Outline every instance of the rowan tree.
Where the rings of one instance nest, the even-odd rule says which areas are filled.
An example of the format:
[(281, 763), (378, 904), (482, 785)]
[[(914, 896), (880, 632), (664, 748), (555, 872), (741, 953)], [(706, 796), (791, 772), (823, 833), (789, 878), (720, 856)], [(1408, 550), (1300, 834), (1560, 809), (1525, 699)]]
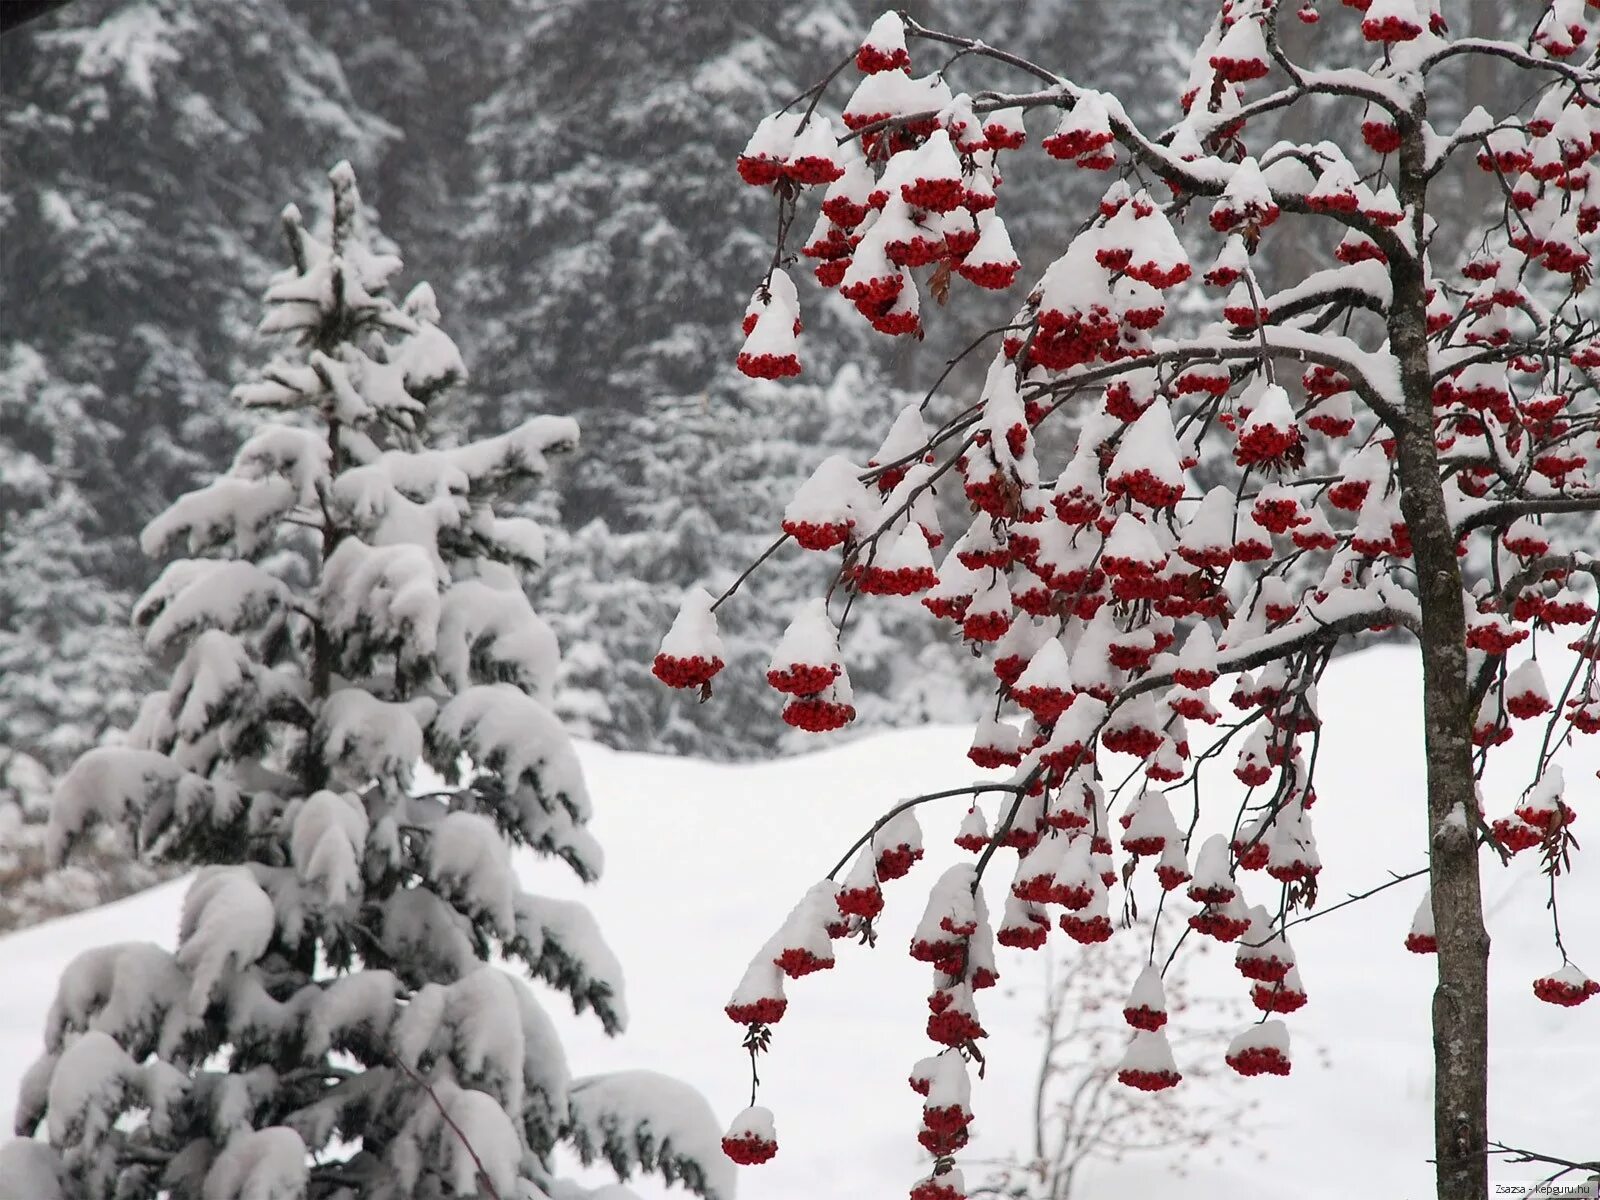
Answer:
[[(1574, 1006), (1600, 990), (1566, 956), (1557, 915), (1560, 878), (1573, 844), (1559, 758), (1570, 739), (1600, 729), (1591, 524), (1561, 515), (1594, 512), (1600, 333), (1587, 287), (1600, 208), (1600, 92), (1594, 0), (1527, 5), (1519, 39), (1455, 37), (1437, 0), (1345, 0), (1344, 6), (1224, 0), (1162, 128), (1134, 120), (1125, 101), (1014, 53), (889, 12), (873, 25), (851, 60), (759, 125), (737, 166), (746, 182), (773, 194), (778, 245), (747, 306), (739, 367), (752, 376), (786, 379), (805, 371), (797, 255), (813, 259), (815, 280), (887, 337), (920, 338), (922, 308), (1025, 280), (1013, 319), (951, 348), (951, 363), (992, 355), (979, 393), (946, 397), (941, 376), (866, 464), (828, 458), (784, 510), (780, 539), (837, 563), (827, 596), (802, 602), (768, 674), (793, 726), (833, 730), (854, 714), (846, 664), (851, 613), (880, 594), (912, 595), (994, 665), (995, 712), (977, 727), (970, 756), (1010, 778), (913, 798), (884, 814), (761, 950), (729, 1007), (754, 1055), (784, 1012), (783, 981), (832, 964), (831, 938), (872, 933), (885, 891), (922, 853), (918, 811), (990, 792), (1003, 798), (998, 822), (950, 816), (975, 858), (935, 881), (910, 952), (934, 968), (927, 1033), (946, 1050), (912, 1080), (928, 1096), (921, 1142), (935, 1158), (915, 1200), (952, 1200), (963, 1192), (955, 1161), (971, 1120), (967, 1066), (985, 1033), (974, 996), (996, 980), (993, 944), (1036, 949), (1055, 926), (1084, 943), (1114, 936), (1116, 910), (1137, 894), (1184, 906), (1188, 936), (1230, 941), (1262, 1021), (1238, 1035), (1226, 1062), (1247, 1075), (1289, 1072), (1289, 1015), (1307, 1002), (1288, 932), (1315, 902), (1320, 863), (1312, 830), (1319, 743), (1318, 681), (1336, 651), (1369, 634), (1409, 635), (1420, 649), (1429, 839), (1412, 848), (1430, 887), (1407, 946), (1438, 957), (1434, 1021), (1436, 1175), (1441, 1200), (1475, 1200), (1486, 1192), (1487, 956), (1478, 871), (1483, 857), (1537, 853), (1550, 880), (1551, 972), (1529, 984), (1543, 1001)], [(1036, 135), (1063, 172), (1100, 172), (1105, 188), (1043, 272), (1026, 275), (1006, 233), (1005, 163)], [(733, 594), (692, 596), (655, 661), (663, 679), (709, 693), (718, 665), (715, 612)], [(1181, 1078), (1163, 1031), (1134, 1020), (1121, 1081), (1159, 1091)], [(1539, 742), (1536, 774), (1520, 797), (1477, 794), (1487, 762), (1517, 731)], [(1514, 76), (1504, 111), (1430, 109), (1481, 59)], [(1322, 48), (1362, 46), (1359, 59), (1312, 65), (1285, 52), (1281, 23), (1359, 27)], [(1265, 268), (1284, 229), (1326, 256), (1318, 269), (1269, 285)], [(1439, 203), (1471, 171), (1485, 172), (1500, 196), (1487, 220), (1464, 223), (1465, 205)], [(774, 1152), (769, 1115), (753, 1109), (727, 1143), (743, 1162)], [(1201, 776), (1225, 753), (1248, 790), (1242, 803), (1218, 800)], [(1319, 141), (1266, 139), (1276, 114), (1312, 112)], [(933, 494), (966, 498), (970, 527), (940, 530)], [(1014, 870), (1004, 912), (985, 911), (983, 876)], [(1211, 319), (1178, 322), (1200, 295)], [(1564, 643), (1561, 677), (1544, 677)]]

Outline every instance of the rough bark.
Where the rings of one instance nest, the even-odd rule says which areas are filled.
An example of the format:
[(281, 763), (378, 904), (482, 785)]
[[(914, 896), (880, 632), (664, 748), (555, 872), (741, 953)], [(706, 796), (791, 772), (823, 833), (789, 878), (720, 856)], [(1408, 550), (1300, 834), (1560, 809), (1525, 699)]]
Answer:
[[(1431, 897), (1437, 943), (1438, 981), (1433, 1000), (1436, 1184), (1438, 1200), (1481, 1200), (1487, 1193), (1488, 936), (1483, 921), (1474, 814), (1475, 798), (1471, 737), (1473, 716), (1466, 673), (1465, 618), (1455, 538), (1448, 521), (1433, 432), (1432, 387), (1425, 327), (1425, 283), (1420, 258), (1392, 263), (1394, 301), (1387, 321), (1392, 349), (1400, 363), (1406, 419), (1398, 440), (1401, 505), (1412, 542), (1420, 607)], [(1422, 101), (1403, 124), (1398, 189), (1402, 203), (1410, 206), (1419, 247), (1426, 192), (1421, 125), (1425, 112)]]

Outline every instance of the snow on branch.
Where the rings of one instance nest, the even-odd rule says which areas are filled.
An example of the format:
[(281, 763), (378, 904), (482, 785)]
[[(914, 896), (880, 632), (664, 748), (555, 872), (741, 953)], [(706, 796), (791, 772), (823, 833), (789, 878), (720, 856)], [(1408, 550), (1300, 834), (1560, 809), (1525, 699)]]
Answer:
[(569, 995), (575, 1014), (592, 1009), (608, 1034), (620, 1033), (627, 1021), (621, 966), (600, 934), (594, 919), (582, 905), (520, 893), (515, 900), (515, 936), (507, 941), (505, 951), (525, 963), (533, 975)]
[(678, 1183), (706, 1200), (730, 1200), (734, 1193), (734, 1170), (721, 1151), (719, 1124), (701, 1095), (676, 1080), (652, 1072), (635, 1070), (576, 1079), (572, 1086), (566, 1137), (586, 1164), (603, 1159), (626, 1181), (637, 1170), (656, 1172), (669, 1184)]
[(237, 810), (241, 797), (224, 781), (209, 781), (186, 770), (165, 755), (152, 751), (118, 747), (101, 747), (83, 755), (60, 781), (52, 799), (48, 843), (51, 860), (63, 862), (75, 843), (95, 821), (128, 832), (139, 841), (149, 845), (168, 822), (176, 818), (228, 821)]
[(145, 647), (158, 656), (204, 630), (218, 630), (232, 634), (269, 628), (286, 617), (293, 603), (284, 582), (255, 564), (237, 560), (181, 559), (171, 562), (135, 605), (133, 623), (145, 630)]
[(474, 490), (501, 491), (516, 485), (541, 479), (548, 473), (548, 456), (575, 451), (579, 438), (576, 422), (566, 417), (541, 416), (532, 418), (511, 431), (439, 453), (447, 462), (463, 471), (472, 483)]

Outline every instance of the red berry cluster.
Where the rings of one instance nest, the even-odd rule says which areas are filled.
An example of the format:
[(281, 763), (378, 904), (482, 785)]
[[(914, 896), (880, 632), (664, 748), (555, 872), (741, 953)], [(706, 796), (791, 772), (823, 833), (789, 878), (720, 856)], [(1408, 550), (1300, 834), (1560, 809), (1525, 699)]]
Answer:
[(756, 1134), (748, 1132), (737, 1136), (724, 1137), (721, 1143), (724, 1153), (734, 1162), (740, 1165), (759, 1165), (772, 1159), (777, 1151), (777, 1143), (763, 1138)]
[(707, 684), (725, 665), (720, 657), (707, 658), (702, 656), (676, 657), (659, 653), (652, 662), (652, 674), (659, 680), (672, 688), (695, 688)]
[(1265, 1074), (1287, 1076), (1291, 1070), (1290, 1062), (1277, 1047), (1255, 1046), (1225, 1056), (1226, 1063), (1239, 1074), (1246, 1076), (1255, 1076)]

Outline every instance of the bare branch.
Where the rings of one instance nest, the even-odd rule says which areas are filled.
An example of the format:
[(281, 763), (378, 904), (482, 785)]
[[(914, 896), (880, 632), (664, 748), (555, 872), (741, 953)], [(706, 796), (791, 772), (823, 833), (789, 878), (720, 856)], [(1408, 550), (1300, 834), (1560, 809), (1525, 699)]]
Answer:
[(1583, 90), (1600, 87), (1600, 72), (1578, 68), (1558, 59), (1536, 56), (1520, 45), (1508, 41), (1470, 37), (1453, 40), (1422, 61), (1420, 69), (1424, 75), (1450, 59), (1467, 55), (1478, 55), (1505, 59), (1521, 69), (1553, 73), (1575, 86), (1589, 104), (1600, 104), (1600, 92)]
[(1535, 1162), (1564, 1168), (1554, 1178), (1558, 1178), (1574, 1170), (1600, 1171), (1600, 1159), (1588, 1161), (1578, 1161), (1548, 1154), (1509, 1146), (1502, 1142), (1493, 1141), (1489, 1142), (1489, 1153), (1509, 1156), (1506, 1161), (1514, 1163), (1531, 1163)]
[(1586, 496), (1533, 497), (1502, 500), (1477, 509), (1457, 524), (1457, 534), (1463, 535), (1482, 527), (1504, 525), (1521, 516), (1592, 512), (1600, 511), (1600, 492)]
[(1025, 784), (984, 783), (919, 795), (895, 805), (878, 819), (867, 832), (857, 839), (827, 874), (827, 878), (833, 879), (850, 861), (858, 850), (869, 843), (882, 827), (902, 812), (927, 802), (959, 796), (975, 796), (990, 792), (1021, 793)]

